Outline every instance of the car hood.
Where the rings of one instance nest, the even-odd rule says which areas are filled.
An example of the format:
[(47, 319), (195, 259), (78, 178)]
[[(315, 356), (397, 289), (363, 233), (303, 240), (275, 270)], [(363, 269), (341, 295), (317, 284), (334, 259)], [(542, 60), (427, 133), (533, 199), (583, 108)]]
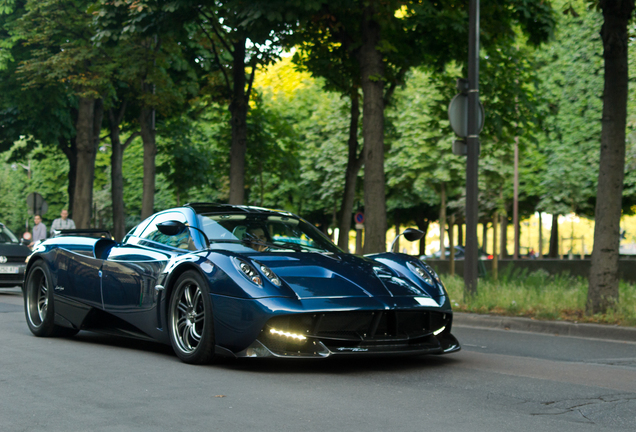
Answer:
[(31, 254), (31, 250), (26, 246), (15, 243), (0, 243), (0, 256), (14, 257), (18, 257), (25, 258)]
[(437, 291), (432, 289), (430, 293), (383, 264), (368, 258), (345, 254), (301, 252), (295, 253), (272, 252), (249, 256), (252, 260), (265, 265), (274, 271), (301, 299), (316, 298), (371, 297), (395, 297), (399, 296), (422, 297), (431, 297), (440, 295)]

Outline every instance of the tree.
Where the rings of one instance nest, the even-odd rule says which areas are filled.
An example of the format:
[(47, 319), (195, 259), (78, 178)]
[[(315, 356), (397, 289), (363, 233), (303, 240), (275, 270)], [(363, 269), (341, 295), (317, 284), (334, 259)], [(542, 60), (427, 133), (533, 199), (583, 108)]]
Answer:
[(25, 80), (25, 86), (39, 86), (63, 82), (77, 99), (77, 115), (75, 123), (76, 134), (69, 161), (76, 175), (72, 201), (73, 217), (78, 227), (83, 228), (90, 226), (92, 203), (92, 191), (95, 157), (103, 115), (103, 103), (101, 95), (107, 92), (111, 67), (113, 66), (103, 51), (95, 48), (92, 42), (93, 30), (89, 24), (93, 18), (89, 8), (93, 3), (86, 0), (75, 0), (71, 2), (59, 0), (34, 1), (28, 0), (25, 5), (25, 13), (17, 22), (14, 32), (15, 37), (21, 39), (29, 46), (33, 47), (30, 58), (23, 60), (17, 71)]
[[(77, 162), (75, 139), (75, 124), (77, 116), (77, 99), (64, 82), (54, 82), (31, 83), (25, 87), (24, 78), (16, 71), (24, 62), (31, 59), (34, 51), (40, 48), (36, 45), (26, 45), (20, 35), (20, 19), (26, 13), (24, 1), (6, 3), (0, 12), (0, 151), (11, 150), (11, 162), (19, 160), (41, 144), (48, 147), (54, 152), (59, 148), (67, 157), (70, 167), (68, 174), (68, 207), (71, 212), (74, 194)], [(20, 141), (26, 145), (14, 146), (16, 141)]]
[(601, 149), (595, 219), (594, 241), (588, 291), (587, 312), (591, 314), (605, 312), (618, 301), (618, 253), (620, 237), (620, 223), (625, 161), (628, 82), (628, 24), (632, 16), (635, 4), (634, 0), (599, 0), (599, 6), (602, 11), (604, 20), (601, 29), (603, 44), (604, 73), (603, 107), (601, 141)]
[[(318, 34), (335, 46), (341, 44), (350, 48), (350, 58), (356, 59), (363, 96), (363, 129), (365, 176), (365, 202), (366, 224), (365, 253), (385, 250), (386, 220), (384, 162), (384, 108), (394, 88), (401, 82), (404, 75), (410, 68), (418, 64), (441, 66), (453, 59), (465, 58), (467, 36), (465, 4), (425, 1), (362, 1), (350, 0), (338, 4), (326, 3), (321, 10), (314, 15), (312, 22), (321, 21), (324, 31)], [(482, 12), (483, 31), (487, 36), (485, 46), (514, 38), (517, 27), (529, 35), (532, 42), (543, 41), (549, 33), (553, 24), (550, 5), (539, 1), (534, 2), (520, 1), (513, 4), (489, 4)]]
[(229, 203), (234, 204), (244, 203), (245, 187), (245, 158), (247, 147), (247, 115), (254, 77), (258, 67), (268, 64), (279, 56), (281, 48), (281, 38), (291, 30), (299, 22), (299, 14), (316, 7), (320, 2), (316, 0), (305, 1), (300, 4), (292, 0), (271, 0), (253, 1), (239, 0), (217, 1), (206, 4), (189, 0), (181, 0), (175, 3), (179, 9), (190, 15), (193, 26), (192, 36), (203, 48), (196, 60), (203, 63), (209, 73), (207, 89), (216, 102), (227, 103), (231, 114), (230, 181)]

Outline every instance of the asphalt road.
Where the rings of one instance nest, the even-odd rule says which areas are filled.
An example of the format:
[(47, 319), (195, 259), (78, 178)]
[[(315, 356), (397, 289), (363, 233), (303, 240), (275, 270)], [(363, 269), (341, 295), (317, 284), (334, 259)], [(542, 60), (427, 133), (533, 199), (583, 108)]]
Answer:
[(82, 332), (71, 339), (47, 339), (32, 336), (25, 323), (19, 290), (0, 290), (0, 431), (280, 431), (430, 431), (603, 431), (636, 430), (636, 343), (619, 342), (457, 326), (454, 330), (464, 349), (454, 355), (380, 359), (331, 359), (320, 361), (242, 360), (204, 367), (181, 364), (168, 346)]

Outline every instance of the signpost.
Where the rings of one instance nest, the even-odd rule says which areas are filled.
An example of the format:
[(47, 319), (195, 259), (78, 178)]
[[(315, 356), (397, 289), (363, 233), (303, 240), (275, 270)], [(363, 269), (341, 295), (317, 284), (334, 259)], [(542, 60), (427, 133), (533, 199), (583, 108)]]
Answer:
[(27, 204), (29, 208), (29, 214), (37, 214), (41, 215), (45, 214), (48, 210), (48, 203), (43, 199), (42, 195), (36, 192), (31, 192), (27, 197)]
[(469, 11), (468, 80), (461, 79), (456, 83), (460, 93), (454, 97), (449, 106), (449, 120), (455, 133), (466, 140), (457, 140), (453, 142), (452, 150), (455, 155), (467, 155), (466, 168), (466, 235), (464, 273), (465, 293), (472, 295), (477, 292), (478, 262), (477, 226), (478, 220), (478, 160), (480, 152), (479, 134), (483, 128), (485, 117), (484, 109), (479, 100), (479, 0), (470, 0)]
[(356, 231), (356, 241), (355, 254), (362, 254), (362, 231), (364, 228), (363, 224), (365, 219), (363, 212), (357, 212), (354, 216), (355, 225)]
[(464, 271), (465, 294), (473, 295), (477, 292), (478, 262), (477, 228), (478, 216), (478, 189), (479, 125), (478, 121), (479, 101), (479, 15), (480, 7), (479, 0), (470, 0), (469, 13), (468, 79), (469, 84), (468, 93), (468, 111), (467, 134), (466, 201), (466, 237)]

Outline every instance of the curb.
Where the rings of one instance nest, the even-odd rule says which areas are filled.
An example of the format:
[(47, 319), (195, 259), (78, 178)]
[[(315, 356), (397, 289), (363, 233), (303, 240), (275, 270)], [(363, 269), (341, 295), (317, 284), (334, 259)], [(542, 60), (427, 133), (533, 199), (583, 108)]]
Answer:
[(454, 312), (453, 326), (464, 327), (489, 328), (517, 331), (540, 333), (556, 335), (618, 341), (631, 342), (636, 343), (636, 328), (630, 327), (623, 327), (616, 325), (610, 325), (579, 323), (574, 323), (562, 321), (544, 321), (536, 320), (531, 318), (485, 315), (470, 313), (462, 313)]

